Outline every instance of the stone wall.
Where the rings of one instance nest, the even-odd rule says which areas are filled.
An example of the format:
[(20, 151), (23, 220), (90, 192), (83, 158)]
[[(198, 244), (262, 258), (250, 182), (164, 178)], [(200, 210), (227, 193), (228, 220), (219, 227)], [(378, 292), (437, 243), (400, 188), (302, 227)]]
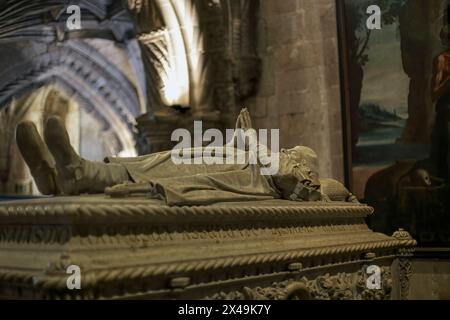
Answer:
[(447, 254), (447, 258), (436, 259), (428, 258), (416, 258), (412, 260), (412, 270), (410, 285), (410, 293), (408, 299), (413, 300), (450, 300), (450, 260)]
[(281, 147), (292, 147), (296, 145), (304, 145), (312, 148), (319, 154), (321, 175), (335, 178), (342, 181), (344, 175), (343, 150), (339, 74), (339, 66), (337, 36), (336, 7), (334, 0), (266, 0), (261, 2), (260, 22), (258, 27), (259, 47), (259, 54), (262, 59), (262, 76), (257, 96), (245, 102), (246, 106), (250, 109), (257, 128), (280, 128)]

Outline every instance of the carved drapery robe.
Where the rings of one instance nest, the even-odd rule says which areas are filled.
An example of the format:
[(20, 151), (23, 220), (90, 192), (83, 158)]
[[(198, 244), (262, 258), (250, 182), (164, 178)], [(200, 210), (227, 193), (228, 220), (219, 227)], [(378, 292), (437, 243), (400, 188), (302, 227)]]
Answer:
[[(212, 158), (204, 155), (205, 148), (194, 148), (189, 150), (193, 164), (175, 164), (172, 158), (172, 151), (167, 151), (134, 158), (106, 158), (107, 162), (119, 164), (124, 166), (135, 183), (149, 183), (160, 197), (169, 205), (205, 205), (217, 202), (253, 201), (280, 198), (280, 194), (274, 185), (271, 177), (261, 175), (261, 166), (250, 161), (251, 157), (248, 152), (244, 152), (245, 163), (239, 164), (225, 164), (225, 159), (223, 164), (207, 164)], [(218, 151), (226, 149), (214, 148), (214, 152), (221, 152), (220, 156), (225, 157), (225, 152)], [(194, 164), (195, 158), (202, 157), (201, 164)], [(244, 151), (234, 149), (235, 155)]]

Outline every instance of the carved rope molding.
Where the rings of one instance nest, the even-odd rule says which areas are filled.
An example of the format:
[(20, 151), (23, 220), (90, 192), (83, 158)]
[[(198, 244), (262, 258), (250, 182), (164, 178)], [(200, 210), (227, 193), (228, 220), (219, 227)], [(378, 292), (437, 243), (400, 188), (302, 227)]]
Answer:
[(202, 225), (200, 231), (196, 225), (185, 225), (173, 232), (169, 226), (165, 227), (160, 226), (127, 224), (106, 225), (94, 225), (82, 226), (41, 224), (37, 225), (22, 225), (14, 224), (0, 226), (0, 243), (42, 244), (41, 245), (70, 243), (77, 247), (87, 248), (99, 245), (113, 245), (118, 248), (139, 247), (149, 247), (157, 243), (165, 242), (180, 243), (191, 240), (211, 240), (256, 239), (269, 236), (289, 237), (328, 232), (360, 232), (364, 233), (368, 231), (366, 224), (356, 223), (352, 224), (338, 223), (330, 225), (316, 225), (312, 223), (295, 223), (291, 222), (277, 225), (271, 222), (263, 223), (254, 222), (243, 229), (243, 224), (239, 223), (223, 225), (215, 225), (206, 223)]
[(230, 206), (190, 207), (173, 207), (153, 205), (147, 202), (135, 202), (137, 203), (114, 204), (101, 203), (97, 204), (63, 204), (37, 203), (25, 205), (20, 204), (14, 205), (0, 205), (0, 217), (10, 218), (19, 217), (40, 217), (44, 218), (65, 217), (73, 222), (75, 218), (79, 219), (104, 218), (126, 219), (131, 218), (149, 218), (161, 220), (168, 222), (175, 221), (190, 221), (208, 218), (224, 220), (249, 219), (268, 219), (272, 220), (276, 218), (291, 219), (299, 219), (313, 217), (319, 218), (340, 217), (365, 217), (373, 213), (373, 208), (364, 205), (314, 206), (307, 205), (289, 206), (244, 206), (240, 207)]
[(402, 300), (406, 300), (408, 298), (410, 290), (410, 281), (412, 274), (412, 265), (410, 259), (405, 258), (401, 258), (399, 259), (400, 289), (400, 295)]
[[(176, 264), (166, 264), (123, 268), (111, 270), (89, 271), (85, 271), (83, 278), (83, 288), (92, 288), (102, 283), (128, 280), (135, 279), (143, 279), (156, 276), (166, 276), (198, 272), (210, 271), (218, 269), (247, 266), (260, 264), (281, 262), (286, 261), (291, 261), (303, 258), (309, 258), (317, 256), (325, 256), (373, 251), (379, 249), (410, 247), (416, 244), (415, 240), (405, 241), (384, 241), (364, 244), (335, 247), (330, 247), (318, 249), (267, 254), (246, 256), (229, 258), (223, 258), (211, 260), (180, 262)], [(63, 291), (67, 289), (67, 274), (59, 275), (33, 276), (28, 273), (6, 270), (0, 270), (0, 281), (17, 282), (30, 284), (39, 289), (50, 290)]]
[[(33, 221), (33, 226), (42, 227), (42, 233), (49, 229), (44, 223), (58, 221), (57, 228), (66, 230), (67, 241), (73, 237), (72, 230), (79, 223), (89, 221), (91, 230), (118, 223), (145, 223), (149, 226), (155, 224), (188, 226), (190, 222), (213, 224), (239, 221), (246, 223), (257, 221), (261, 223), (273, 222), (284, 223), (288, 221), (316, 223), (324, 223), (328, 219), (326, 226), (350, 218), (354, 219), (351, 224), (359, 223), (360, 219), (372, 213), (373, 209), (365, 205), (339, 204), (318, 205), (310, 204), (295, 204), (288, 202), (271, 202), (261, 206), (248, 204), (242, 205), (218, 205), (206, 207), (167, 207), (156, 201), (147, 200), (131, 201), (120, 203), (105, 199), (95, 199), (77, 198), (78, 203), (67, 198), (56, 198), (48, 200), (30, 200), (26, 204), (10, 202), (0, 206), (0, 219), (4, 233), (10, 228), (19, 228), (20, 232), (13, 235), (12, 244), (17, 245), (16, 234), (24, 235), (24, 228), (30, 227), (29, 221)], [(163, 263), (151, 265), (147, 262), (129, 267), (114, 267), (108, 270), (96, 269), (86, 270), (83, 274), (83, 287), (88, 289), (81, 294), (88, 297), (99, 285), (121, 281), (137, 280), (144, 281), (153, 277), (173, 277), (185, 274), (210, 272), (226, 268), (242, 267), (286, 263), (297, 261), (305, 262), (318, 257), (326, 257), (334, 265), (338, 259), (342, 263), (361, 262), (360, 255), (368, 252), (375, 253), (382, 259), (387, 258), (392, 259), (398, 256), (405, 258), (411, 253), (416, 243), (406, 231), (400, 230), (390, 237), (385, 236), (385, 240), (373, 239), (369, 242), (338, 245), (316, 248), (247, 255), (192, 261), (182, 261), (175, 264)], [(45, 270), (21, 271), (6, 269), (0, 270), (0, 281), (6, 284), (22, 283), (46, 294), (51, 292), (65, 294), (67, 277), (64, 271), (70, 263), (70, 256), (62, 256)], [(82, 267), (85, 260), (74, 257), (74, 263)], [(44, 238), (40, 237), (37, 243), (45, 243)], [(402, 285), (402, 297), (404, 290), (407, 285)], [(3, 245), (8, 245), (8, 241), (1, 241)], [(112, 236), (105, 233), (106, 238)]]

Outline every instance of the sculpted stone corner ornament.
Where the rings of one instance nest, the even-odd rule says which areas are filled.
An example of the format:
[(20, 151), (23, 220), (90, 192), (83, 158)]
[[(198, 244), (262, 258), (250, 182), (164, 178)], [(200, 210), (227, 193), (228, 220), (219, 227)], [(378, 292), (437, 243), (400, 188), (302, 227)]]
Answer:
[[(410, 259), (409, 259), (412, 255), (414, 251), (414, 247), (410, 247), (408, 248), (404, 248), (399, 251), (398, 268), (399, 266), (400, 293), (401, 299), (407, 299), (409, 294), (410, 284), (410, 280), (412, 273), (412, 268)], [(398, 231), (394, 232), (393, 237), (399, 240), (409, 241), (413, 239), (409, 233), (403, 229), (399, 229)]]
[[(262, 163), (238, 165), (175, 165), (167, 152), (127, 159), (112, 159), (107, 163), (95, 163), (82, 159), (73, 151), (64, 127), (57, 118), (49, 118), (42, 140), (31, 123), (22, 123), (17, 129), (17, 143), (41, 191), (59, 196), (0, 203), (0, 298), (57, 299), (104, 299), (127, 298), (164, 299), (388, 299), (406, 298), (409, 278), (403, 270), (406, 264), (396, 262), (409, 256), (416, 242), (401, 230), (392, 237), (374, 232), (367, 227), (364, 219), (373, 213), (373, 209), (354, 200), (351, 194), (338, 181), (320, 179), (317, 172), (317, 156), (310, 148), (300, 147), (280, 152), (279, 172), (267, 176), (261, 174)], [(237, 128), (249, 130), (251, 122), (248, 112), (243, 109), (237, 122)], [(375, 268), (379, 286), (368, 286), (369, 267)], [(68, 286), (73, 276), (78, 276), (79, 289)], [(72, 275), (70, 270), (79, 270), (79, 275)], [(239, 152), (249, 153), (252, 149), (245, 148)], [(403, 276), (397, 281), (394, 272)], [(224, 148), (235, 148), (228, 143)]]

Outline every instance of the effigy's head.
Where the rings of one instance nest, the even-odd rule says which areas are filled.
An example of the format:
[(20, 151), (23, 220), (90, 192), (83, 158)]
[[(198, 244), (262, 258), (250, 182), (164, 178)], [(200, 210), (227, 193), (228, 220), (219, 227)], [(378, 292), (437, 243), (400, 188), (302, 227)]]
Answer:
[(308, 195), (308, 197), (317, 197), (320, 193), (320, 184), (318, 170), (318, 158), (316, 153), (310, 148), (302, 146), (298, 146), (291, 149), (282, 149), (280, 154), (278, 174), (273, 176), (277, 188), (282, 191), (284, 198), (289, 197), (297, 192), (298, 188), (298, 183), (300, 183), (311, 191), (318, 191), (312, 195)]
[(318, 167), (319, 167), (317, 154), (310, 148), (302, 146), (298, 146), (291, 149), (282, 149), (280, 157), (280, 173), (284, 174), (291, 173), (298, 177), (301, 180), (303, 180), (313, 186), (315, 185), (319, 185), (319, 180)]

